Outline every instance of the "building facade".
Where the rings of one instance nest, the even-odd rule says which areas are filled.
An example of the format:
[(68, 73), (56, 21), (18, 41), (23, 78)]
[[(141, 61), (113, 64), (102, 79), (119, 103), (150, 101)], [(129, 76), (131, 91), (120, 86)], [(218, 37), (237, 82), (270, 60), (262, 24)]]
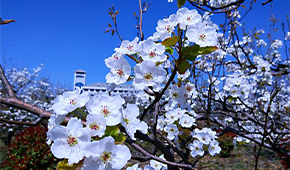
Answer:
[[(91, 95), (100, 94), (108, 94), (108, 92), (109, 84), (105, 83), (97, 83), (89, 85), (86, 85), (86, 71), (82, 70), (75, 70), (74, 75), (74, 91), (76, 88), (80, 88), (84, 91), (85, 91), (89, 92)], [(116, 85), (116, 86), (112, 92), (111, 90), (111, 95), (120, 95), (124, 97), (129, 97), (133, 95), (135, 95), (136, 91), (133, 85), (129, 84), (124, 84), (120, 85)]]

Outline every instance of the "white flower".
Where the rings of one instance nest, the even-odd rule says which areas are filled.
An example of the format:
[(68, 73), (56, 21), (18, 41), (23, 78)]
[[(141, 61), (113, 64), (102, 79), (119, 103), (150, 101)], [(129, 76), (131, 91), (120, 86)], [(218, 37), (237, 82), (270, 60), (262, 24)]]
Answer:
[(195, 121), (196, 120), (192, 117), (186, 114), (185, 114), (180, 118), (179, 123), (182, 127), (189, 128), (196, 123), (194, 123)]
[(118, 53), (117, 52), (115, 53), (111, 56), (110, 57), (105, 59), (105, 62), (106, 66), (110, 68), (113, 67), (111, 64), (112, 63), (115, 61), (119, 61), (118, 60), (124, 59), (124, 54)]
[(174, 86), (171, 86), (169, 90), (169, 94), (170, 98), (176, 101), (180, 104), (183, 104), (185, 101), (185, 96), (186, 92), (184, 88), (183, 87), (179, 87), (176, 85), (172, 85)]
[(184, 30), (187, 28), (192, 27), (190, 26), (195, 26), (196, 24), (200, 24), (199, 22), (201, 21), (201, 17), (195, 9), (191, 10), (188, 9), (184, 7), (182, 8), (180, 8), (177, 12), (177, 18), (180, 25), (180, 28)]
[(190, 76), (190, 72), (188, 69), (186, 72), (182, 74), (178, 73), (176, 74), (178, 74), (177, 77), (179, 79), (182, 81), (183, 81), (189, 77)]
[(215, 140), (211, 142), (210, 143), (210, 147), (209, 145), (208, 150), (211, 156), (213, 156), (220, 153), (221, 149), (221, 147), (220, 147), (218, 142)]
[(97, 114), (89, 114), (87, 117), (87, 125), (86, 127), (89, 132), (91, 136), (95, 136), (102, 137), (104, 135), (106, 127), (106, 120), (103, 115)]
[(51, 131), (56, 125), (60, 125), (60, 123), (64, 120), (65, 116), (63, 115), (58, 115), (55, 114), (51, 115), (48, 121), (48, 125), (47, 138), (47, 144), (50, 145), (53, 139), (53, 137), (51, 133)]
[(165, 51), (165, 46), (164, 46), (160, 43), (156, 43), (151, 40), (146, 40), (141, 43), (142, 49), (140, 52), (140, 54), (143, 60), (149, 60), (153, 62), (162, 62), (166, 60), (166, 57), (164, 53)]
[(167, 123), (173, 123), (177, 120), (178, 120), (179, 117), (178, 116), (176, 111), (175, 110), (171, 110), (169, 111), (165, 114), (166, 119), (165, 117), (166, 124)]
[(201, 142), (204, 144), (208, 145), (211, 140), (211, 136), (206, 132), (201, 131), (201, 132), (196, 134), (194, 137), (195, 137)]
[(191, 151), (191, 153), (190, 153), (193, 158), (197, 156), (198, 155), (203, 156), (204, 152), (203, 148), (203, 144), (197, 140), (194, 140), (193, 143), (189, 144), (188, 147)]
[(149, 86), (153, 86), (154, 89), (158, 90), (161, 88), (160, 85), (165, 79), (166, 77), (166, 71), (160, 66), (156, 66), (155, 62), (148, 61), (144, 61), (140, 64), (137, 64), (134, 69), (135, 77), (133, 83), (134, 87), (137, 89), (142, 90), (148, 87)]
[(121, 110), (122, 106), (125, 102), (125, 100), (121, 97), (118, 95), (119, 96), (114, 96), (112, 97), (108, 95), (95, 95), (86, 105), (86, 107), (89, 113), (92, 114), (97, 114), (102, 115), (105, 117), (106, 121), (106, 125), (111, 126), (113, 126), (118, 124), (121, 122), (122, 116)]
[(87, 131), (83, 126), (81, 120), (80, 120), (76, 118), (71, 118), (68, 123), (66, 127), (58, 125), (54, 127), (51, 131), (52, 136), (54, 140), (54, 142), (51, 147), (51, 150), (54, 156), (61, 159), (63, 158), (67, 158), (69, 164), (76, 163), (78, 163), (84, 156), (84, 151), (83, 149), (86, 144), (91, 141), (90, 135), (89, 135)]
[(78, 108), (82, 107), (89, 101), (90, 97), (88, 92), (82, 92), (82, 94), (80, 94), (81, 92), (79, 88), (78, 88), (74, 91), (68, 92), (64, 92), (63, 95), (59, 95), (54, 101), (54, 103), (52, 106), (52, 108), (56, 114), (61, 115), (65, 115), (70, 112)]
[(190, 29), (186, 31), (186, 36), (188, 39), (188, 40), (197, 44), (201, 47), (212, 46), (216, 46), (217, 44), (217, 33), (215, 28), (211, 26), (209, 26), (205, 24), (200, 24), (200, 25)]
[(179, 130), (178, 132), (178, 127), (174, 124), (169, 124), (165, 126), (164, 131), (167, 132), (167, 138), (171, 140), (173, 140), (174, 139), (177, 134), (178, 136)]
[(138, 129), (139, 130), (143, 133), (146, 134), (148, 130), (148, 126), (144, 121), (140, 121), (137, 117), (139, 114), (139, 108), (134, 104), (128, 104), (126, 109), (122, 109), (123, 117), (121, 124), (122, 124), (126, 131), (129, 136), (134, 140), (136, 140), (136, 137), (135, 139), (134, 135)]
[(173, 14), (169, 16), (170, 17), (162, 20), (159, 20), (157, 24), (159, 25), (156, 27), (156, 31), (158, 31), (153, 34), (153, 40), (155, 39), (159, 39), (163, 40), (172, 36), (170, 35), (174, 32), (175, 28), (175, 27), (178, 23), (177, 19), (175, 14)]
[(163, 130), (166, 123), (164, 117), (165, 116), (159, 116), (157, 122), (157, 127), (156, 128), (162, 131)]
[(126, 59), (121, 59), (117, 60), (110, 62), (106, 65), (110, 68), (110, 74), (109, 72), (106, 76), (106, 82), (109, 83), (113, 83), (118, 85), (119, 84), (125, 83), (128, 79), (131, 73), (131, 67), (129, 63), (128, 63)]
[[(155, 170), (160, 170), (164, 168), (165, 169), (167, 169), (167, 165), (163, 163), (153, 160), (150, 160), (150, 166)], [(160, 156), (158, 157), (162, 159), (165, 160), (164, 157), (164, 155), (162, 155)], [(148, 168), (148, 170), (151, 170), (151, 168)]]
[(132, 166), (127, 168), (126, 170), (142, 170), (142, 168), (138, 168), (138, 165), (140, 164), (137, 163)]
[(115, 145), (114, 140), (112, 137), (106, 137), (98, 141), (94, 141), (86, 145), (85, 150), (86, 148), (86, 152), (85, 156), (87, 157), (84, 162), (83, 170), (106, 170), (104, 169), (117, 170), (122, 169), (126, 164), (129, 159), (131, 158), (131, 154), (129, 149), (124, 145)]
[(290, 41), (290, 33), (289, 30), (286, 34), (285, 38), (286, 42), (287, 40)]
[(120, 48), (115, 48), (115, 51), (121, 54), (130, 54), (128, 55), (134, 54), (139, 52), (140, 48), (138, 43), (139, 39), (137, 36), (132, 42), (131, 42), (127, 40), (122, 41)]

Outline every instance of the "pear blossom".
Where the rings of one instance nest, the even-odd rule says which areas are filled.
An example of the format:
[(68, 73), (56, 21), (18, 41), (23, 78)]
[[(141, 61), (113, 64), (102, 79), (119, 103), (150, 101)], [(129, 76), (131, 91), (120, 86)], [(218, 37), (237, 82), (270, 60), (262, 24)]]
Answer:
[(101, 137), (105, 134), (106, 124), (106, 120), (104, 116), (103, 115), (95, 114), (89, 114), (87, 117), (87, 125), (86, 127), (88, 131), (91, 136), (96, 136)]
[(134, 69), (135, 77), (133, 83), (134, 87), (137, 89), (142, 90), (148, 87), (149, 86), (153, 86), (153, 88), (157, 90), (161, 89), (161, 83), (165, 80), (166, 76), (166, 71), (160, 66), (156, 66), (156, 64), (154, 62), (150, 61), (144, 61), (140, 64), (137, 64)]
[(140, 54), (143, 60), (149, 60), (153, 62), (162, 62), (166, 60), (166, 57), (164, 53), (165, 51), (165, 46), (164, 46), (160, 43), (156, 43), (151, 40), (146, 40), (141, 43), (142, 49), (140, 52)]
[(142, 168), (138, 168), (138, 165), (140, 164), (137, 163), (132, 166), (127, 168), (126, 170), (142, 170)]
[(158, 31), (153, 34), (153, 37), (155, 37), (155, 39), (161, 39), (162, 41), (166, 39), (167, 38), (171, 37), (171, 35), (174, 31), (176, 26), (178, 23), (177, 19), (175, 14), (171, 14), (169, 17), (169, 18), (164, 19), (157, 22), (158, 26), (156, 27), (156, 31)]
[(109, 136), (104, 138), (99, 141), (94, 141), (90, 143), (85, 146), (86, 153), (85, 154), (86, 158), (84, 162), (83, 170), (96, 170), (94, 169), (103, 170), (107, 169), (114, 170), (118, 170), (123, 168), (131, 157), (131, 155), (130, 151), (126, 145), (115, 145), (114, 140), (113, 138)]
[(176, 15), (179, 23), (180, 24), (180, 28), (184, 30), (187, 28), (190, 28), (191, 26), (195, 26), (197, 23), (198, 25), (201, 20), (201, 17), (195, 9), (191, 10), (187, 9), (189, 8), (183, 7), (178, 10)]
[(106, 95), (95, 95), (86, 105), (86, 107), (89, 113), (91, 114), (95, 114), (102, 115), (105, 117), (107, 126), (113, 126), (118, 124), (121, 122), (122, 116), (121, 110), (122, 106), (125, 102), (125, 100), (120, 96), (119, 95), (111, 97), (112, 96)]
[(56, 125), (60, 125), (61, 121), (62, 123), (65, 117), (64, 115), (60, 115), (52, 114), (49, 119), (48, 122), (47, 140), (47, 144), (50, 145), (53, 139), (53, 137), (51, 133), (51, 131)]
[(127, 60), (125, 59), (118, 59), (120, 60), (111, 61), (113, 62), (108, 62), (107, 66), (110, 68), (110, 74), (109, 72), (106, 76), (106, 82), (109, 83), (113, 83), (118, 85), (126, 82), (128, 79), (131, 73), (131, 67)]
[(84, 148), (91, 140), (90, 136), (86, 129), (84, 128), (82, 123), (80, 119), (75, 118), (71, 118), (68, 123), (66, 127), (59, 125), (55, 126), (51, 131), (52, 138), (54, 142), (51, 147), (51, 150), (54, 156), (60, 159), (65, 158), (67, 158), (69, 164), (77, 163), (82, 159), (83, 159), (85, 152), (84, 153)]
[[(167, 165), (165, 164), (152, 159), (151, 161), (150, 159), (150, 167), (151, 167), (155, 170), (167, 169)], [(164, 158), (164, 155), (160, 155), (159, 158), (166, 160)], [(150, 170), (151, 170), (151, 168), (147, 168)]]
[(181, 80), (182, 81), (186, 80), (190, 75), (190, 71), (188, 69), (186, 72), (182, 74), (178, 73), (177, 74), (177, 78)]
[(129, 55), (137, 53), (140, 51), (140, 47), (138, 43), (139, 39), (137, 36), (133, 41), (129, 42), (131, 41), (126, 40), (122, 41), (121, 46), (119, 48), (115, 48), (115, 51), (121, 54), (129, 54)]
[(54, 101), (54, 103), (52, 106), (52, 108), (56, 114), (61, 115), (65, 115), (74, 110), (77, 108), (83, 107), (88, 101), (89, 101), (90, 97), (88, 92), (81, 92), (80, 88), (76, 88), (76, 90), (74, 91), (68, 92), (64, 92), (63, 95), (59, 95)]
[(105, 59), (105, 62), (106, 66), (110, 68), (116, 66), (111, 64), (111, 63), (115, 63), (114, 62), (119, 60), (124, 59), (124, 54), (118, 53), (119, 52), (115, 52), (113, 55), (108, 58)]
[(188, 147), (191, 151), (190, 153), (193, 158), (197, 156), (198, 155), (203, 156), (204, 152), (203, 147), (203, 143), (199, 142), (201, 141), (195, 140), (194, 139), (193, 143), (189, 144)]
[(123, 117), (121, 123), (125, 129), (128, 135), (134, 140), (136, 140), (136, 137), (135, 139), (134, 135), (138, 129), (139, 130), (143, 133), (146, 134), (148, 130), (148, 126), (144, 121), (140, 121), (137, 117), (139, 114), (139, 108), (134, 104), (128, 104), (126, 109), (122, 109)]
[(171, 99), (176, 101), (180, 104), (185, 103), (185, 96), (186, 92), (184, 88), (183, 87), (179, 87), (176, 85), (174, 85), (170, 87), (168, 94)]
[(156, 128), (160, 130), (163, 130), (165, 125), (166, 125), (166, 123), (164, 117), (165, 116), (158, 116), (157, 125), (157, 127)]
[(187, 114), (183, 114), (185, 115), (182, 115), (179, 121), (179, 123), (182, 127), (189, 128), (193, 125), (195, 125), (195, 119)]
[(210, 143), (210, 144), (208, 148), (208, 150), (211, 156), (213, 156), (220, 153), (221, 149), (221, 147), (220, 147), (218, 142), (217, 141), (213, 141), (211, 142)]
[(171, 140), (173, 140), (174, 139), (177, 134), (178, 136), (179, 130), (178, 132), (178, 127), (174, 124), (168, 124), (164, 127), (164, 131), (167, 132), (167, 138)]
[(188, 30), (187, 29), (186, 36), (188, 39), (190, 41), (195, 43), (201, 47), (212, 46), (216, 46), (217, 44), (217, 33), (215, 28), (211, 26), (204, 24), (206, 23), (202, 23), (198, 25), (200, 26), (195, 26), (195, 27)]

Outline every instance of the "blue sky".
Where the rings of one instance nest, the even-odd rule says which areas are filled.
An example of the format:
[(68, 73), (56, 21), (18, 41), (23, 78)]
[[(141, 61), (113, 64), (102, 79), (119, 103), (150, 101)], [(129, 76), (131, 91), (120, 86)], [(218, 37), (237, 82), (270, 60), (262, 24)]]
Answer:
[[(107, 10), (114, 4), (116, 9), (120, 10), (117, 20), (121, 35), (124, 39), (133, 40), (137, 33), (135, 26), (137, 24), (133, 12), (138, 13), (138, 0), (45, 0), (14, 1), (12, 0), (0, 0), (0, 14), (3, 19), (15, 19), (17, 22), (0, 27), (1, 34), (0, 51), (1, 62), (6, 61), (6, 68), (14, 66), (19, 68), (23, 67), (34, 68), (42, 63), (45, 65), (41, 75), (49, 78), (53, 83), (64, 83), (72, 86), (74, 70), (82, 69), (87, 71), (87, 84), (99, 82), (105, 82), (105, 76), (110, 70), (104, 65), (104, 59), (110, 56), (115, 48), (121, 43), (117, 36), (113, 37), (109, 34), (104, 33), (107, 23), (112, 23)], [(268, 30), (269, 24), (270, 10), (279, 20), (286, 21), (286, 13), (290, 13), (290, 0), (274, 0), (270, 9), (270, 4), (261, 7), (261, 2), (254, 5), (254, 8), (243, 21), (246, 25), (247, 30), (251, 29), (255, 27)], [(146, 37), (150, 36), (155, 30), (158, 20), (175, 13), (177, 9), (176, 0), (172, 3), (168, 3), (167, 0), (147, 0), (151, 5), (149, 9), (144, 15), (143, 26), (143, 30)], [(218, 23), (222, 22), (223, 15), (218, 15), (213, 18), (214, 22)], [(249, 3), (245, 5), (249, 8)], [(187, 3), (187, 7), (191, 8)]]

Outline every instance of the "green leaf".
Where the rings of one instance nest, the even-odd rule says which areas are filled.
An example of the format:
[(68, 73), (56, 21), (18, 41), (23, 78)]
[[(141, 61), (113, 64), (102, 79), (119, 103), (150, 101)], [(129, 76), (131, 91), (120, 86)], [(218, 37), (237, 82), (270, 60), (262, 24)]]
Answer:
[(176, 44), (178, 42), (179, 38), (178, 36), (174, 36), (169, 38), (168, 38), (161, 42), (162, 45), (168, 47), (168, 46), (172, 46)]
[(170, 54), (173, 54), (174, 52), (174, 51), (172, 47), (166, 47), (165, 49), (165, 53), (166, 52)]
[(119, 136), (120, 132), (120, 130), (118, 126), (107, 126), (105, 132), (105, 136), (112, 136), (113, 138), (117, 138)]
[(186, 47), (182, 49), (182, 55), (186, 57), (184, 58), (190, 61), (194, 61), (197, 56), (200, 55), (204, 55), (209, 54), (218, 49), (216, 46), (213, 46), (201, 47), (198, 45), (191, 45), (193, 46)]
[(177, 2), (178, 8), (180, 8), (185, 4), (186, 0), (178, 0)]
[(125, 142), (126, 138), (126, 137), (123, 133), (119, 133), (121, 134), (116, 138), (115, 139), (115, 144), (123, 144)]
[(178, 65), (178, 73), (181, 74), (185, 73), (188, 69), (190, 66), (189, 62), (187, 60), (183, 60), (179, 62)]
[(81, 168), (83, 165), (83, 161), (78, 162), (80, 163), (69, 165), (67, 160), (66, 159), (62, 161), (61, 161), (57, 164), (57, 168), (55, 169), (60, 170), (74, 170), (81, 169)]

